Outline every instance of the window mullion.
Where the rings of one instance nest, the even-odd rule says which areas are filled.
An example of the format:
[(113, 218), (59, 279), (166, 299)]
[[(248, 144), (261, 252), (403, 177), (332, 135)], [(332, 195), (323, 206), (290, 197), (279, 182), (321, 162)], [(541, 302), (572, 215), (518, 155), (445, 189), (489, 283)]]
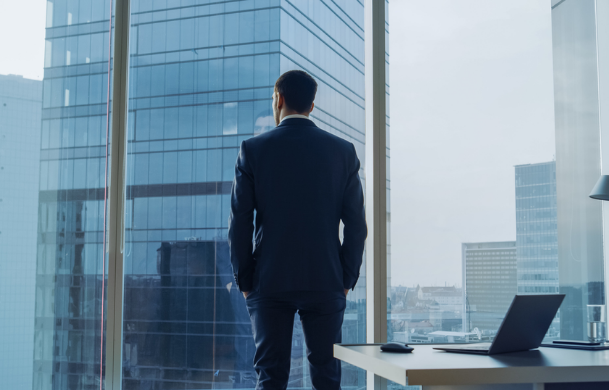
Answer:
[[(387, 341), (387, 199), (386, 178), (387, 172), (386, 149), (386, 93), (385, 88), (386, 80), (385, 57), (385, 0), (367, 0), (365, 4), (365, 55), (366, 117), (366, 158), (365, 169), (366, 191), (366, 214), (369, 232), (367, 242), (366, 261), (367, 343), (382, 343)], [(386, 381), (379, 377), (370, 375), (368, 379), (368, 388), (376, 390), (386, 388)]]
[(109, 192), (108, 258), (108, 280), (106, 350), (106, 369), (105, 378), (106, 390), (119, 390), (121, 386), (122, 317), (123, 311), (123, 261), (125, 182), (127, 119), (129, 52), (130, 0), (116, 0), (114, 34), (113, 72), (114, 71), (112, 94), (112, 120), (111, 165)]

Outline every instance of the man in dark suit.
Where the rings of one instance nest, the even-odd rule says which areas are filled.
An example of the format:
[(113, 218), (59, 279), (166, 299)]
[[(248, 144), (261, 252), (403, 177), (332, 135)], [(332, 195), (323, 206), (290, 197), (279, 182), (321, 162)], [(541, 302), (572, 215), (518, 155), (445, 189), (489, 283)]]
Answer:
[[(358, 279), (367, 231), (365, 218), (363, 193), (359, 176), (360, 163), (353, 144), (320, 129), (308, 117), (314, 106), (317, 82), (304, 71), (289, 71), (280, 76), (275, 85), (273, 97), (273, 113), (277, 128), (242, 142), (236, 165), (231, 197), (231, 211), (228, 235), (232, 267), (237, 287), (244, 294), (251, 319), (256, 347), (254, 366), (258, 375), (257, 389), (286, 389), (289, 377), (292, 334), (295, 312), (299, 313), (304, 333), (313, 388), (319, 390), (340, 389), (340, 362), (333, 358), (333, 344), (341, 342), (341, 330), (348, 291), (354, 287)], [(339, 238), (340, 220), (344, 225), (342, 245)]]

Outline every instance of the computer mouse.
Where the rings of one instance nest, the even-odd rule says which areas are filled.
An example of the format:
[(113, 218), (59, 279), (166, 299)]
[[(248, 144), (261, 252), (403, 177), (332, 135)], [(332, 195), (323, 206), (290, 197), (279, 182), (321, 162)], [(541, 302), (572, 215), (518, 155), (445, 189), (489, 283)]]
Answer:
[(408, 346), (408, 345), (400, 343), (389, 343), (385, 344), (380, 347), (381, 351), (386, 352), (404, 353), (408, 353), (413, 352), (414, 348)]

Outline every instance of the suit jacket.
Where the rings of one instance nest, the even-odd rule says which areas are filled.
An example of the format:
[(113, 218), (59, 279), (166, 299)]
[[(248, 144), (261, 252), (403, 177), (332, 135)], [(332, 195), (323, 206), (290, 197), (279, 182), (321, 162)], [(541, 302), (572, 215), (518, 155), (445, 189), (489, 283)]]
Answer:
[[(231, 196), (231, 210), (228, 235), (231, 262), (236, 283), (240, 291), (280, 292), (289, 291), (340, 291), (354, 288), (358, 279), (367, 233), (362, 186), (359, 176), (360, 163), (353, 144), (318, 128), (311, 120), (300, 118), (284, 119), (274, 130), (242, 142), (236, 164)], [(344, 226), (342, 246), (339, 237), (339, 224), (342, 219)]]

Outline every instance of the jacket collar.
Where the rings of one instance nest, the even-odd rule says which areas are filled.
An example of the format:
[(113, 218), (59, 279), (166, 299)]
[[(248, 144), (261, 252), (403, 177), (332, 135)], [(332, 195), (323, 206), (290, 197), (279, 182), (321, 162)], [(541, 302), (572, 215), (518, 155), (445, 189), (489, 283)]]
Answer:
[(309, 117), (305, 115), (299, 114), (291, 114), (293, 115), (288, 115), (284, 117), (281, 121), (288, 119), (295, 118), (309, 119)]
[(281, 122), (277, 127), (294, 126), (312, 126), (316, 127), (315, 123), (312, 120), (303, 118), (287, 118), (282, 121)]

